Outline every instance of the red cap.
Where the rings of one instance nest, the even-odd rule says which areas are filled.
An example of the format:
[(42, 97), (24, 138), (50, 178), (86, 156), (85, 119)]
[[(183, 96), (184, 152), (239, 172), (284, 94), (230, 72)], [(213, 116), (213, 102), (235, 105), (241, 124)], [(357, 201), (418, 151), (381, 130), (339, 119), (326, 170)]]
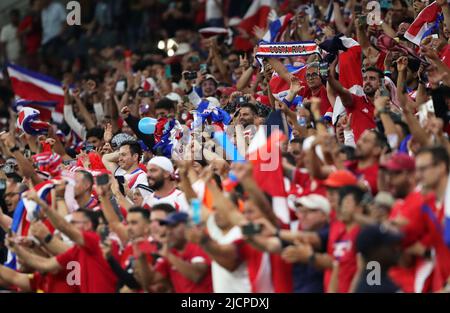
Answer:
[(413, 158), (408, 155), (404, 153), (397, 153), (393, 155), (387, 160), (387, 161), (381, 164), (381, 167), (386, 169), (389, 171), (413, 171), (415, 168), (415, 162)]
[(352, 185), (356, 185), (357, 183), (357, 178), (350, 172), (346, 170), (339, 170), (330, 174), (326, 180), (324, 181), (324, 185), (328, 186), (326, 187), (339, 188), (345, 186)]

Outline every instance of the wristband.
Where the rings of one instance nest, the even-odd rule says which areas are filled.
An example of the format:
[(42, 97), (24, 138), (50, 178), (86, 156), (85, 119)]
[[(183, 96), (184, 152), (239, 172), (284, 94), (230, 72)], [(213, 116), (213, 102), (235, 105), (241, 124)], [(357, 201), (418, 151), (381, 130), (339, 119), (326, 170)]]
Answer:
[(15, 146), (13, 147), (9, 150), (11, 153), (13, 153), (20, 150), (19, 147)]
[(43, 241), (44, 241), (45, 244), (49, 244), (52, 239), (53, 239), (53, 235), (50, 233), (47, 235), (46, 236)]

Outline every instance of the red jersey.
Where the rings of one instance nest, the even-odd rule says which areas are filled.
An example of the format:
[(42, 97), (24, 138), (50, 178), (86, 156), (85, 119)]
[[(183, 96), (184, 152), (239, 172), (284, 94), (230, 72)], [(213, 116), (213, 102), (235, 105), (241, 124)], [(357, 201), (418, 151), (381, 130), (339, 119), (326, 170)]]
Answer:
[[(316, 179), (312, 177), (306, 170), (300, 169), (296, 169), (294, 173), (293, 184), (294, 184), (294, 188), (297, 187), (295, 194), (299, 197), (307, 195), (312, 193), (321, 195), (326, 196), (326, 187), (323, 183), (323, 180)], [(291, 190), (292, 192), (292, 187)]]
[(306, 91), (301, 95), (304, 99), (308, 99), (314, 97), (320, 98), (321, 102), (320, 107), (320, 112), (321, 116), (325, 116), (326, 115), (331, 117), (332, 115), (333, 109), (330, 103), (327, 95), (327, 91), (325, 86), (322, 86), (317, 92), (313, 93), (311, 89), (308, 87), (303, 89)]
[[(333, 259), (339, 262), (338, 283), (338, 287), (337, 291), (341, 293), (345, 293), (349, 292), (351, 283), (357, 270), (357, 262), (356, 239), (360, 231), (360, 226), (353, 226), (349, 231), (341, 221), (336, 221), (331, 224), (327, 249), (327, 253), (331, 255)], [(328, 290), (329, 277), (325, 276), (327, 288)]]
[(378, 191), (377, 182), (378, 175), (379, 165), (378, 163), (374, 163), (374, 164), (365, 168), (358, 168), (358, 161), (350, 161), (352, 162), (347, 162), (346, 165), (347, 169), (353, 173), (358, 179), (358, 180), (362, 180), (365, 181), (370, 188), (370, 191), (372, 195), (376, 195)]
[(357, 142), (362, 133), (367, 129), (371, 129), (376, 127), (374, 119), (374, 106), (366, 96), (359, 96), (352, 94), (352, 105), (347, 107), (346, 108), (347, 115), (352, 114), (351, 124), (351, 128), (354, 134), (355, 142)]
[(182, 253), (175, 249), (171, 249), (171, 253), (185, 261), (191, 263), (202, 263), (208, 265), (208, 271), (200, 282), (196, 283), (185, 277), (172, 266), (166, 258), (159, 258), (156, 263), (155, 270), (157, 271), (170, 280), (176, 293), (213, 293), (211, 270), (211, 263), (210, 259), (207, 255), (198, 245), (191, 243), (187, 243)]
[(247, 263), (249, 277), (253, 293), (265, 293), (269, 292), (284, 293), (288, 293), (292, 292), (292, 270), (291, 265), (283, 261), (280, 256), (258, 250), (247, 243), (242, 238), (234, 242), (238, 250), (239, 258)]
[(100, 238), (97, 233), (89, 231), (83, 232), (84, 244), (83, 246), (76, 245), (64, 253), (57, 256), (56, 259), (63, 269), (73, 269), (69, 263), (76, 260), (79, 264), (80, 276), (80, 284), (79, 288), (81, 293), (114, 293), (116, 290), (117, 278), (103, 255), (100, 245)]
[(439, 52), (439, 56), (442, 62), (444, 62), (450, 69), (450, 45), (448, 44), (446, 44), (443, 49)]
[(28, 274), (30, 279), (30, 287), (33, 292), (42, 293), (79, 293), (79, 286), (75, 285), (70, 286), (67, 282), (67, 276), (69, 273), (66, 269), (55, 274), (49, 274), (51, 273), (43, 274), (37, 272), (30, 274)]
[(412, 192), (403, 200), (399, 200), (394, 206), (390, 215), (390, 219), (401, 217), (407, 220), (407, 224), (401, 227), (404, 236), (402, 245), (406, 248), (417, 242), (419, 242), (427, 248), (435, 250), (436, 256), (436, 264), (424, 275), (424, 269), (429, 261), (421, 257), (417, 257), (413, 258), (410, 267), (393, 267), (389, 273), (393, 280), (406, 292), (423, 292), (436, 291), (442, 288), (450, 274), (450, 266), (448, 261), (450, 258), (450, 251), (443, 241), (442, 225), (439, 220), (440, 211), (435, 207), (435, 199), (433, 195), (425, 196), (418, 192)]

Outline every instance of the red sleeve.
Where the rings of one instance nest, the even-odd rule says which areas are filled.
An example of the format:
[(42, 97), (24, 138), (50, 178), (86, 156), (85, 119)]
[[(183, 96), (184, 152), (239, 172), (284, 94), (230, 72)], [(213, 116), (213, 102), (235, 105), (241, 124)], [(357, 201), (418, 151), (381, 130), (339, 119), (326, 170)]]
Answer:
[(72, 261), (76, 260), (79, 258), (77, 256), (79, 251), (79, 247), (76, 245), (74, 246), (65, 252), (57, 256), (56, 257), (57, 262), (59, 263), (61, 267), (65, 269), (67, 264)]
[(156, 263), (155, 267), (155, 271), (157, 271), (165, 278), (169, 276), (169, 266), (170, 266), (168, 262), (165, 258), (159, 258)]
[(93, 254), (97, 253), (100, 248), (99, 244), (100, 240), (99, 236), (94, 232), (90, 231), (86, 231), (81, 234), (83, 234), (84, 244), (82, 248), (89, 254)]
[(377, 59), (376, 66), (377, 68), (383, 71), (385, 70), (384, 66), (384, 62), (386, 57), (386, 53), (382, 51), (379, 51), (379, 54)]

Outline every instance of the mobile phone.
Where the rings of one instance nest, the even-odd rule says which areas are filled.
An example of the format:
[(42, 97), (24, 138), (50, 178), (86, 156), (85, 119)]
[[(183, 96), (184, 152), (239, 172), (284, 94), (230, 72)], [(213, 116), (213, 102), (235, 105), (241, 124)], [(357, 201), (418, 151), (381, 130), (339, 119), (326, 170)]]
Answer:
[(96, 185), (98, 186), (107, 185), (109, 181), (109, 175), (105, 173), (106, 174), (103, 174), (96, 176)]
[(243, 96), (238, 96), (236, 99), (236, 104), (238, 104), (240, 106), (246, 104), (248, 101), (247, 97)]
[(248, 236), (256, 235), (262, 232), (262, 225), (260, 224), (249, 223), (247, 224), (242, 226), (242, 234)]
[(367, 17), (366, 15), (362, 15), (358, 17), (360, 25), (362, 26), (366, 26), (367, 24)]
[(389, 91), (388, 90), (385, 85), (385, 79), (383, 78), (381, 78), (380, 89), (380, 96), (387, 97), (391, 96), (390, 95)]
[(203, 73), (207, 73), (207, 65), (206, 63), (202, 63), (201, 65), (200, 63), (200, 72)]
[(329, 71), (329, 64), (326, 62), (323, 62), (319, 63), (319, 74), (323, 79), (327, 79)]
[(170, 79), (172, 76), (171, 70), (171, 66), (168, 64), (166, 65), (165, 66), (165, 74), (166, 78)]
[(6, 179), (0, 179), (0, 191), (5, 190), (6, 188)]
[(192, 71), (190, 72), (186, 72), (183, 74), (183, 78), (186, 80), (195, 80), (197, 77), (197, 72)]
[(126, 88), (126, 80), (122, 79), (122, 80), (117, 81), (115, 88), (116, 95), (117, 94), (123, 94), (125, 92)]
[(95, 147), (94, 146), (94, 145), (88, 142), (85, 144), (85, 151), (88, 152), (89, 152), (93, 151)]
[(110, 231), (109, 232), (109, 228), (106, 224), (101, 231), (100, 233), (101, 239), (102, 243), (103, 242), (108, 238)]

